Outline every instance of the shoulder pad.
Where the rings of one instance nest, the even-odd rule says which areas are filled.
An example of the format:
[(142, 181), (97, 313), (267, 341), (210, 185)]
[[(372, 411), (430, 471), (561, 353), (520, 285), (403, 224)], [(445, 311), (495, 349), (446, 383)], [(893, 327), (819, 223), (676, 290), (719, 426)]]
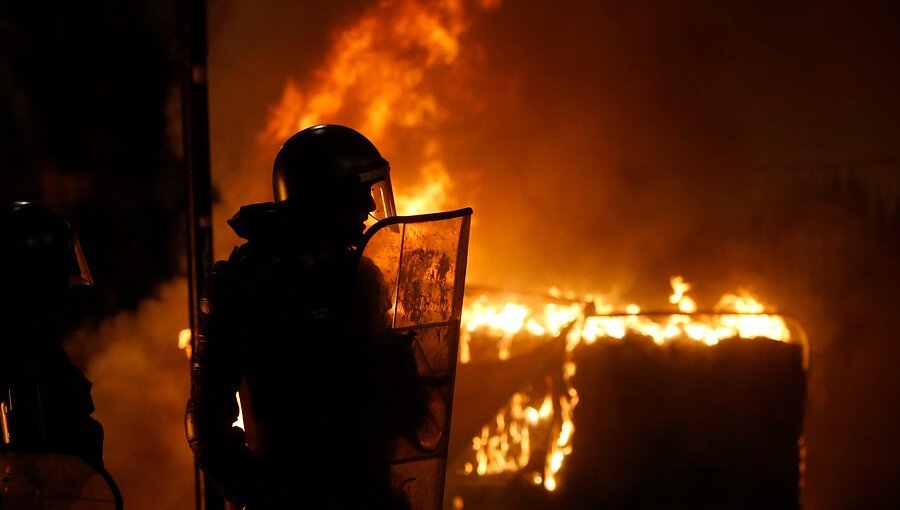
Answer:
[(230, 300), (239, 293), (235, 276), (235, 270), (234, 265), (230, 261), (220, 260), (214, 264), (208, 276), (203, 299), (206, 313), (213, 314), (226, 302)]
[(237, 235), (244, 239), (250, 240), (264, 235), (274, 227), (276, 223), (279, 210), (275, 203), (269, 202), (264, 203), (254, 204), (242, 206), (239, 210), (228, 222)]

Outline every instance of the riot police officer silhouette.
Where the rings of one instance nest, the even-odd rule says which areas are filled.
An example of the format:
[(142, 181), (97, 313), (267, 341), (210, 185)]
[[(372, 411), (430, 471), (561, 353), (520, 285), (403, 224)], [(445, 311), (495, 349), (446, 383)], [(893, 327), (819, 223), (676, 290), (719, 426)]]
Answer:
[(52, 452), (76, 455), (99, 469), (102, 465), (103, 431), (101, 425), (90, 416), (94, 409), (90, 392), (91, 384), (71, 362), (61, 346), (60, 320), (71, 285), (89, 285), (93, 283), (74, 231), (66, 221), (51, 211), (35, 203), (16, 202), (3, 205), (0, 211), (0, 265), (3, 269), (3, 290), (0, 294), (0, 410), (2, 414), (0, 449), (7, 451)]
[[(360, 261), (358, 250), (368, 217), (379, 219), (395, 214), (388, 163), (366, 136), (340, 125), (318, 125), (299, 132), (286, 141), (275, 159), (273, 177), (275, 202), (244, 206), (228, 223), (247, 242), (235, 249), (227, 261), (217, 261), (210, 275), (203, 310), (203, 322), (192, 369), (192, 389), (186, 418), (188, 439), (204, 471), (228, 499), (251, 510), (274, 508), (406, 508), (404, 497), (392, 489), (386, 464), (389, 436), (411, 430), (428, 412), (424, 395), (416, 385), (416, 370), (408, 340), (388, 331), (385, 315), (388, 304), (377, 268)], [(240, 389), (247, 433), (232, 425), (239, 413), (234, 394)]]

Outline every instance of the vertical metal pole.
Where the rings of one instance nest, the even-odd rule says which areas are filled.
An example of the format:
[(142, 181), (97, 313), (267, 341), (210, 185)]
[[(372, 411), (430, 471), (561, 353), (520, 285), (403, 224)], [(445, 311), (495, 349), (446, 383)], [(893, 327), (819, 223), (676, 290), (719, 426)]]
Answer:
[[(207, 78), (206, 0), (180, 0), (178, 5), (179, 11), (179, 37), (183, 68), (182, 83), (183, 155), (185, 165), (188, 206), (187, 222), (188, 260), (189, 315), (192, 343), (197, 341), (199, 330), (199, 299), (212, 264), (211, 189)], [(224, 502), (219, 492), (207, 484), (195, 461), (194, 471), (195, 481), (195, 501), (197, 510), (224, 510)], [(192, 352), (197, 353), (196, 345), (192, 345)]]

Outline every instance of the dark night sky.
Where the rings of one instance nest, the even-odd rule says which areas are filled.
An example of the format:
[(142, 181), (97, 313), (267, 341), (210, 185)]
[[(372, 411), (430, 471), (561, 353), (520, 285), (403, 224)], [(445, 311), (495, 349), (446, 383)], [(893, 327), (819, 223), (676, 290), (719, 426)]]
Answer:
[[(895, 2), (809, 1), (579, 1), (551, 2), (506, 0), (496, 11), (469, 10), (473, 19), (461, 42), (466, 63), (435, 70), (427, 79), (451, 114), (439, 123), (457, 204), (476, 207), (469, 281), (522, 288), (560, 287), (609, 293), (653, 307), (665, 300), (669, 275), (681, 274), (694, 283), (701, 304), (743, 285), (800, 319), (811, 336), (810, 394), (807, 417), (808, 473), (805, 496), (809, 508), (896, 508), (900, 500), (895, 481), (900, 470), (899, 341), (897, 330), (900, 240), (900, 5)], [(82, 308), (97, 318), (134, 305), (180, 271), (182, 186), (170, 132), (179, 81), (171, 6), (136, 3), (91, 7), (0, 6), (0, 199), (40, 198), (74, 220), (99, 286)], [(234, 242), (223, 222), (239, 203), (265, 199), (272, 148), (259, 144), (259, 135), (288, 78), (309, 88), (338, 28), (354, 23), (370, 2), (210, 1), (210, 107), (214, 180), (230, 200), (217, 209), (215, 228), (220, 253)], [(382, 147), (400, 181), (414, 182), (416, 158), (392, 140)]]

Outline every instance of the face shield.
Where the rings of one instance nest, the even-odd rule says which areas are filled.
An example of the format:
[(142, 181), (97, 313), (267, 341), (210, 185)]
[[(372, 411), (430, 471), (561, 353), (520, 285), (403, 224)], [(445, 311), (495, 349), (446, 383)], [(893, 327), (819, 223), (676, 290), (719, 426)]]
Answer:
[(365, 224), (367, 228), (379, 221), (389, 217), (396, 216), (396, 210), (390, 176), (390, 168), (387, 166), (381, 168), (365, 172), (360, 175), (360, 184), (370, 187), (371, 196), (375, 206), (375, 209), (369, 213), (369, 217)]
[(376, 208), (370, 214), (377, 222), (389, 217), (396, 216), (396, 211), (390, 177), (389, 174), (385, 179), (377, 182), (372, 185), (371, 192)]

